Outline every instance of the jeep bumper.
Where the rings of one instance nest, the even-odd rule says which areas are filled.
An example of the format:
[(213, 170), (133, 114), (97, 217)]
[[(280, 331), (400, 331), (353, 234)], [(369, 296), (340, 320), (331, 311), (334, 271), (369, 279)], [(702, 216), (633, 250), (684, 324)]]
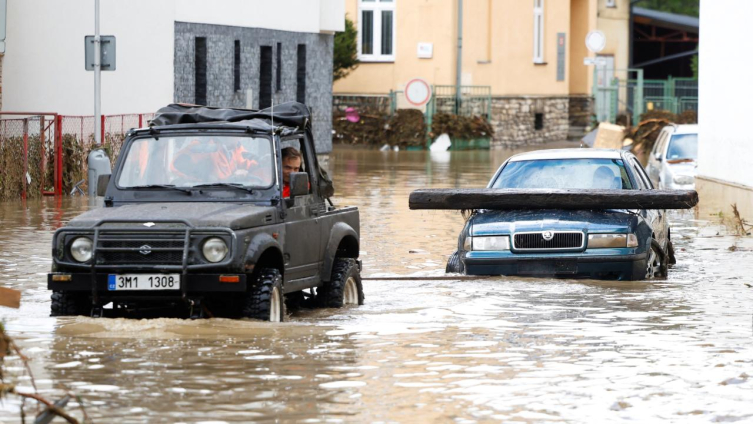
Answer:
[[(240, 292), (245, 292), (247, 287), (246, 274), (185, 274), (181, 276), (180, 288), (165, 290), (108, 290), (108, 283), (110, 273), (49, 273), (48, 278), (48, 289), (56, 291), (77, 291), (96, 292), (100, 298), (119, 298), (152, 296), (156, 298), (169, 297), (182, 297), (184, 292), (190, 296), (213, 293)], [(237, 277), (237, 282), (221, 282), (219, 277), (229, 277)], [(235, 278), (226, 278), (223, 280), (235, 280)], [(70, 281), (59, 281), (66, 279)]]

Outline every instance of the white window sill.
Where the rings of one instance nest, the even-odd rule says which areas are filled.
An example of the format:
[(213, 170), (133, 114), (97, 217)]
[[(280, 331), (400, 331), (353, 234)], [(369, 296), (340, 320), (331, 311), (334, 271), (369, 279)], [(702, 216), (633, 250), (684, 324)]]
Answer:
[(359, 56), (358, 60), (363, 63), (391, 63), (395, 62), (395, 57), (393, 56)]

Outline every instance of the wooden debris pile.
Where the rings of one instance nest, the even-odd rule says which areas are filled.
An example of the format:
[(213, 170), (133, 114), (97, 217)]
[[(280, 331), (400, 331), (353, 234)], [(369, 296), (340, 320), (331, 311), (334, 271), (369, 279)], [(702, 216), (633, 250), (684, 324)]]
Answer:
[(671, 124), (692, 124), (697, 123), (697, 113), (691, 110), (687, 110), (678, 115), (666, 110), (652, 110), (641, 115), (639, 125), (626, 129), (626, 138), (633, 140), (632, 151), (636, 153), (651, 151), (662, 128)]
[[(29, 363), (30, 359), (26, 357), (5, 330), (3, 325), (0, 321), (0, 401), (11, 396), (16, 396), (22, 399), (20, 411), (21, 422), (25, 422), (25, 404), (26, 400), (36, 401), (38, 406), (43, 406), (41, 410), (37, 409), (37, 413), (34, 420), (34, 424), (46, 424), (51, 422), (55, 417), (59, 417), (72, 424), (76, 424), (80, 422), (63, 409), (70, 400), (75, 397), (81, 410), (85, 423), (91, 422), (83, 406), (83, 400), (79, 397), (68, 393), (63, 397), (53, 403), (39, 394)], [(7, 381), (4, 372), (4, 364), (5, 358), (12, 355), (16, 356), (22, 363), (30, 379), (30, 383), (34, 389), (34, 394), (17, 390), (16, 385)], [(0, 306), (16, 308), (20, 307), (20, 292), (16, 290), (0, 287)]]
[(467, 140), (480, 138), (493, 137), (494, 130), (489, 121), (480, 116), (470, 116), (472, 117), (443, 113), (436, 113), (433, 117), (431, 132), (432, 139), (442, 134), (447, 134), (453, 139), (463, 139)]

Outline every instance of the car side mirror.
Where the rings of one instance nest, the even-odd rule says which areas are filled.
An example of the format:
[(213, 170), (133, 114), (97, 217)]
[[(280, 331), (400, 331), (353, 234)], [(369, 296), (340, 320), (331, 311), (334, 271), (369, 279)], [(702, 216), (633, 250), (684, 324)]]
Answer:
[(105, 175), (100, 175), (99, 174), (97, 183), (96, 192), (97, 196), (104, 196), (108, 185), (110, 180), (111, 175), (109, 174), (103, 174)]
[(660, 162), (662, 161), (662, 157), (661, 153), (656, 153), (658, 154), (654, 154), (656, 155), (654, 156), (656, 160)]
[(297, 196), (306, 195), (309, 193), (309, 180), (307, 172), (292, 172), (290, 175), (290, 197), (292, 198)]

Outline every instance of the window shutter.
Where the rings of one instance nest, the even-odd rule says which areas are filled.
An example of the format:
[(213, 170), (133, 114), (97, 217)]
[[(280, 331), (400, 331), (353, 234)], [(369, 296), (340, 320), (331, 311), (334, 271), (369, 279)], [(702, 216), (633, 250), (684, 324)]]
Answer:
[(207, 105), (207, 65), (206, 61), (207, 55), (206, 37), (195, 37), (195, 58), (194, 56), (195, 67), (194, 79), (195, 85), (195, 96), (194, 103), (200, 105)]
[(259, 97), (259, 109), (264, 109), (271, 106), (272, 90), (272, 46), (261, 46), (260, 55), (260, 75), (259, 82), (260, 80)]
[(296, 98), (297, 102), (305, 104), (306, 100), (306, 44), (299, 44), (297, 50), (297, 68), (296, 72), (297, 78), (297, 87)]

